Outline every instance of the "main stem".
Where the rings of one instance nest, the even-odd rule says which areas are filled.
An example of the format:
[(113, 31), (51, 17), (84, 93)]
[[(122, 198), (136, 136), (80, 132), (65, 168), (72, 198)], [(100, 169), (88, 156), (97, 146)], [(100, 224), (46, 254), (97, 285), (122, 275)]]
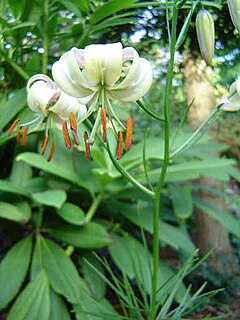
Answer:
[(157, 300), (156, 302), (158, 287), (158, 280), (159, 258), (159, 212), (161, 196), (161, 192), (164, 182), (166, 176), (167, 170), (169, 163), (169, 158), (170, 140), (169, 136), (170, 118), (170, 111), (172, 88), (172, 84), (174, 63), (174, 59), (176, 38), (177, 16), (178, 11), (175, 5), (176, 1), (174, 1), (173, 7), (172, 26), (171, 35), (170, 54), (170, 58), (167, 76), (166, 87), (165, 91), (164, 104), (164, 116), (165, 120), (164, 125), (164, 137), (165, 141), (164, 146), (164, 158), (161, 172), (159, 180), (156, 189), (154, 201), (153, 234), (153, 266), (152, 287), (152, 291), (151, 310), (150, 319), (154, 320), (156, 315), (157, 310)]
[(44, 0), (43, 7), (43, 45), (44, 53), (43, 51), (42, 64), (42, 72), (43, 74), (47, 74), (48, 55), (49, 45), (48, 27), (49, 19), (49, 0)]

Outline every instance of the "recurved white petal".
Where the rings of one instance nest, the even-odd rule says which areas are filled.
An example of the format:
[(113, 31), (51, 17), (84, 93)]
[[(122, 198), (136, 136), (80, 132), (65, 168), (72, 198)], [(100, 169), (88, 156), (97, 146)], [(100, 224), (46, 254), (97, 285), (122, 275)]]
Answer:
[(109, 97), (121, 101), (135, 101), (139, 99), (146, 94), (150, 87), (152, 83), (152, 69), (150, 64), (145, 58), (141, 58), (136, 60), (138, 61), (131, 67), (129, 72), (123, 82), (118, 85), (114, 87), (108, 87), (107, 93)]
[(47, 115), (48, 111), (47, 112), (47, 107), (52, 98), (56, 96), (57, 91), (56, 90), (49, 87), (45, 81), (40, 80), (35, 82), (28, 89), (27, 98), (27, 102), (30, 109), (36, 112), (41, 112), (45, 116)]
[(99, 44), (86, 46), (84, 50), (84, 66), (86, 73), (88, 77), (95, 85), (100, 84), (112, 85), (113, 83), (117, 81), (121, 74), (122, 62), (122, 47), (121, 43), (115, 43), (111, 44), (104, 44), (106, 45)]
[(80, 98), (81, 97), (85, 97), (93, 93), (94, 89), (90, 87), (89, 83), (87, 81), (84, 77), (80, 68), (81, 61), (82, 55), (82, 50), (76, 48), (72, 48), (71, 50), (63, 54), (59, 61), (55, 62), (52, 67), (52, 74), (55, 81), (62, 90), (68, 94), (72, 96)]

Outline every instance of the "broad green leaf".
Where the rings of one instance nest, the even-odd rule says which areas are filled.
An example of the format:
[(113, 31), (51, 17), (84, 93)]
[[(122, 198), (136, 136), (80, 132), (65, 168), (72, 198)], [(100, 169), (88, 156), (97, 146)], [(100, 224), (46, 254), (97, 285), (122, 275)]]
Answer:
[(120, 0), (122, 1), (116, 0), (110, 0), (97, 8), (94, 12), (90, 18), (90, 24), (93, 25), (100, 21), (101, 20), (115, 13), (124, 9), (131, 8), (131, 5), (137, 0)]
[(49, 279), (50, 284), (56, 292), (62, 295), (69, 301), (76, 304), (79, 300), (81, 290), (86, 290), (86, 289), (78, 274), (77, 270), (70, 258), (66, 254), (64, 250), (58, 245), (51, 241), (43, 238), (44, 237), (39, 237), (39, 241), (38, 245), (40, 246), (39, 251), (42, 254), (41, 259), (43, 268), (45, 269)]
[(26, 223), (29, 219), (31, 215), (31, 209), (29, 206), (27, 202), (23, 201), (18, 203), (17, 205), (6, 202), (0, 201), (0, 217), (6, 219), (17, 222), (21, 222)]
[(15, 186), (20, 187), (24, 186), (24, 185), (32, 176), (32, 169), (27, 163), (21, 162), (14, 160), (12, 169), (10, 177), (10, 180)]
[(69, 223), (75, 225), (80, 226), (84, 224), (85, 214), (83, 210), (79, 207), (71, 203), (65, 203), (57, 212), (60, 217)]
[(170, 184), (169, 187), (173, 204), (173, 207), (175, 215), (180, 219), (185, 219), (189, 218), (192, 214), (193, 209), (192, 198), (192, 193), (190, 188), (188, 187), (174, 184)]
[(110, 237), (106, 230), (102, 225), (92, 222), (91, 222), (81, 227), (72, 226), (68, 225), (59, 225), (56, 227), (45, 228), (49, 233), (58, 239), (69, 244), (80, 248), (93, 249), (101, 248), (110, 244)]
[(60, 296), (54, 290), (50, 289), (50, 295), (51, 307), (51, 311), (49, 320), (71, 320), (71, 317), (64, 302)]
[(32, 245), (32, 238), (30, 236), (20, 241), (16, 244), (10, 249), (2, 260), (0, 266), (0, 286), (1, 290), (0, 299), (0, 309), (2, 309), (7, 306), (7, 305), (15, 296), (19, 290), (26, 276), (28, 268), (30, 262)]
[(65, 191), (61, 190), (46, 190), (46, 191), (34, 193), (32, 195), (32, 199), (41, 204), (48, 206), (56, 207), (57, 208), (61, 208), (61, 207), (66, 200), (67, 196)]
[(224, 226), (227, 230), (235, 235), (240, 238), (240, 224), (239, 220), (234, 217), (231, 213), (227, 212), (215, 207), (208, 203), (198, 199), (194, 199), (194, 203), (197, 207), (205, 212), (211, 216)]
[(30, 282), (20, 295), (19, 295), (10, 312), (7, 319), (10, 320), (41, 320), (45, 319), (48, 320), (50, 315), (50, 304), (49, 287), (49, 283), (45, 272), (43, 269), (34, 280)]
[(17, 187), (17, 186), (9, 181), (5, 180), (0, 180), (0, 191), (9, 192), (7, 193), (12, 193), (29, 197), (31, 195), (23, 188)]
[[(153, 261), (152, 255), (151, 255), (149, 250), (143, 246), (140, 242), (131, 236), (127, 234), (124, 237), (116, 236), (113, 237), (114, 242), (109, 247), (109, 251), (113, 259), (117, 266), (131, 278), (136, 280), (136, 282), (142, 284), (146, 292), (151, 293), (151, 285)], [(169, 280), (174, 276), (174, 272), (162, 261), (159, 261), (158, 278), (158, 288), (161, 288), (158, 293), (158, 300), (163, 301), (167, 293), (171, 292), (172, 287), (174, 284), (174, 280)], [(180, 294), (186, 290), (182, 284), (181, 291), (177, 294), (176, 298), (179, 302), (181, 299)]]
[[(194, 244), (193, 244), (188, 235), (184, 230), (179, 227), (173, 226), (159, 219), (159, 239), (178, 250), (182, 250), (188, 253), (194, 252), (195, 248)], [(152, 212), (153, 208), (149, 204), (140, 208), (135, 208), (131, 206), (115, 201), (111, 203), (111, 207), (113, 207), (125, 217), (135, 224), (139, 226), (148, 232), (153, 233), (153, 217)]]
[(100, 300), (102, 301), (97, 301), (93, 299), (90, 295), (86, 294), (82, 294), (78, 304), (74, 306), (74, 312), (75, 310), (77, 316), (77, 320), (108, 320), (114, 319), (114, 320), (119, 318), (119, 316), (115, 310), (110, 303), (105, 299)]
[(0, 105), (0, 110), (1, 114), (0, 121), (0, 131), (9, 123), (24, 106), (26, 106), (26, 89), (24, 88), (14, 92), (13, 96), (6, 102), (4, 100)]

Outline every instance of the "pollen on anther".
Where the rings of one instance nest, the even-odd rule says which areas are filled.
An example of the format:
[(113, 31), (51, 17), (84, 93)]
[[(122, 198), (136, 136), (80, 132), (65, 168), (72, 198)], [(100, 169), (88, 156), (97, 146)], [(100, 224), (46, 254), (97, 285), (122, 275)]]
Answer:
[(72, 146), (70, 137), (68, 132), (67, 123), (68, 122), (64, 121), (62, 123), (62, 130), (65, 144), (68, 149), (72, 148), (70, 147)]
[(21, 119), (18, 119), (14, 120), (14, 121), (9, 128), (7, 132), (7, 133), (9, 137), (15, 128), (17, 124), (20, 120)]
[(53, 141), (52, 143), (49, 155), (47, 159), (48, 162), (51, 161), (52, 158), (55, 150), (55, 145)]
[(102, 106), (101, 111), (101, 115), (102, 131), (102, 139), (105, 143), (107, 139), (107, 121), (105, 109)]
[(118, 161), (121, 157), (123, 153), (123, 148), (122, 143), (123, 145), (123, 138), (121, 130), (120, 132), (119, 130), (118, 135), (117, 147), (116, 152), (116, 158)]
[(85, 149), (86, 155), (86, 157), (89, 161), (91, 158), (90, 147), (88, 143), (88, 134), (85, 130), (84, 135)]
[(22, 145), (25, 146), (26, 145), (26, 141), (28, 130), (29, 130), (29, 126), (28, 126), (24, 128), (22, 136)]
[(76, 145), (79, 145), (80, 144), (77, 132), (77, 124), (74, 114), (71, 112), (69, 116), (70, 125), (71, 129)]
[(127, 120), (126, 124), (126, 128), (125, 145), (126, 151), (129, 151), (131, 147), (132, 143), (132, 139), (133, 127), (133, 121), (131, 117), (130, 116)]
[(44, 155), (47, 147), (47, 145), (49, 138), (49, 137), (47, 133), (44, 138), (43, 142), (41, 146), (42, 150), (42, 155)]

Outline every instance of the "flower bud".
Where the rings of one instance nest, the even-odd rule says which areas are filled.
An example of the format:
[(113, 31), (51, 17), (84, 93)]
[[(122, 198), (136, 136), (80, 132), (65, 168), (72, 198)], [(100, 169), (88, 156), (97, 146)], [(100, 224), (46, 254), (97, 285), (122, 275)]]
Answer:
[(223, 96), (221, 100), (219, 101), (219, 105), (221, 105), (221, 110), (226, 111), (230, 111), (232, 112), (240, 110), (240, 78), (239, 78), (231, 85), (228, 96)]
[(234, 25), (236, 29), (240, 32), (240, 0), (228, 0), (228, 5), (231, 18)]
[(215, 39), (214, 21), (210, 13), (205, 9), (201, 9), (198, 13), (196, 19), (196, 25), (197, 37), (201, 53), (204, 59), (207, 63), (207, 64), (211, 64), (213, 55), (214, 55)]

